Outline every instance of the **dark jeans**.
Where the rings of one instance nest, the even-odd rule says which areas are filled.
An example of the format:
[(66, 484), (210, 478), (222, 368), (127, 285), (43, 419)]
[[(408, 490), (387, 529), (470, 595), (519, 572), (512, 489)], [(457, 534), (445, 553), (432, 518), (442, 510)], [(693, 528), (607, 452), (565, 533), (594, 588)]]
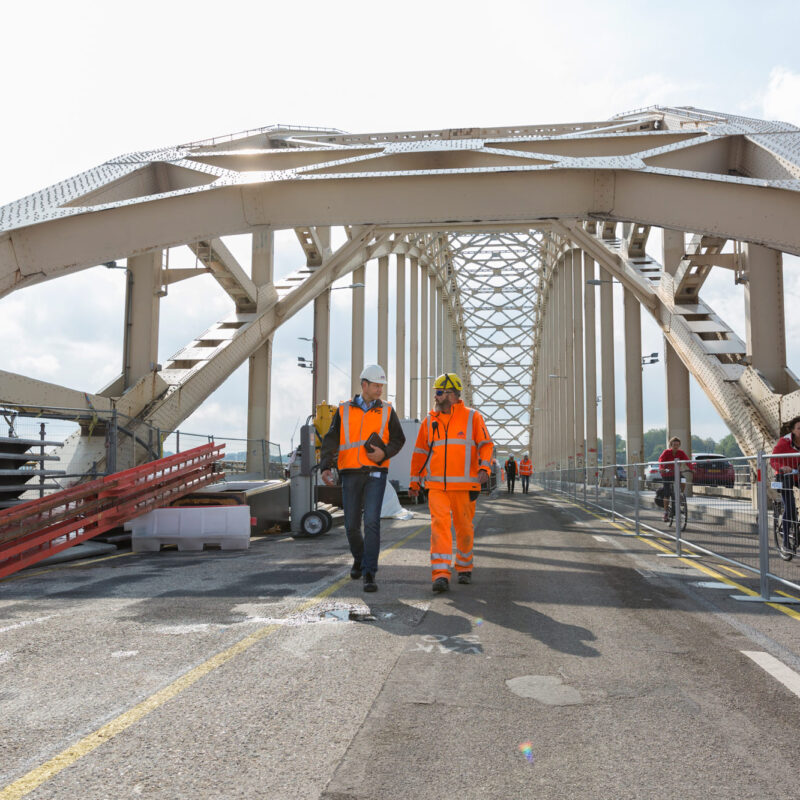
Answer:
[(516, 479), (516, 476), (511, 476), (507, 475), (507, 489), (509, 493), (513, 493)]
[(528, 491), (530, 476), (525, 475), (521, 477), (521, 485), (523, 493), (528, 493)]
[[(381, 472), (379, 477), (372, 477), (372, 473), (350, 473), (341, 475), (346, 533), (351, 552), (355, 561), (360, 563), (364, 572), (375, 574), (378, 568), (378, 560), (380, 548), (380, 515), (387, 478), (387, 472)], [(362, 515), (364, 523), (364, 537), (361, 531)]]
[(788, 549), (789, 543), (790, 524), (797, 519), (797, 513), (793, 488), (795, 484), (794, 480), (796, 476), (789, 474), (781, 474), (780, 479), (783, 485), (780, 494), (783, 504), (784, 509), (782, 529), (783, 527), (783, 534), (784, 546)]

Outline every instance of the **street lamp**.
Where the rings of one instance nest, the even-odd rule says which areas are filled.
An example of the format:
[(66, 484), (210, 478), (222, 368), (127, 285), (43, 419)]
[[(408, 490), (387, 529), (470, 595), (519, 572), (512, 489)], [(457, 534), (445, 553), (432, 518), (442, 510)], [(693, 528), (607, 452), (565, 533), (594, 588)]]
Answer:
[(641, 360), (642, 366), (651, 364), (658, 363), (658, 354), (659, 353), (655, 352), (648, 355), (643, 356)]

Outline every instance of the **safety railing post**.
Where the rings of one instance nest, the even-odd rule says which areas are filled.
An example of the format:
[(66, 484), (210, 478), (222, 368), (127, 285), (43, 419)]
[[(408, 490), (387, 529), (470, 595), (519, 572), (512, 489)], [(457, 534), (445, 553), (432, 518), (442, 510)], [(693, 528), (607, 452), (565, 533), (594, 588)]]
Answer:
[(632, 481), (634, 489), (634, 522), (635, 532), (638, 536), (640, 533), (640, 501), (639, 474), (638, 465), (635, 464), (631, 466), (632, 472)]
[(611, 517), (612, 523), (615, 519), (615, 497), (616, 475), (616, 465), (614, 465), (611, 480)]
[(587, 504), (588, 476), (588, 467), (584, 466), (583, 475), (583, 503), (585, 507)]
[(107, 432), (106, 472), (111, 475), (117, 471), (118, 424), (117, 408), (113, 408), (111, 415), (111, 421), (108, 427)]
[(261, 439), (262, 459), (262, 476), (265, 480), (269, 477), (268, 474), (267, 444), (266, 439)]
[(176, 438), (176, 453), (180, 453), (180, 432), (178, 429), (175, 434)]
[(764, 599), (769, 599), (770, 595), (769, 588), (769, 539), (767, 506), (768, 502), (767, 483), (768, 468), (763, 452), (759, 451), (757, 455), (757, 513), (759, 537), (759, 560), (760, 596)]

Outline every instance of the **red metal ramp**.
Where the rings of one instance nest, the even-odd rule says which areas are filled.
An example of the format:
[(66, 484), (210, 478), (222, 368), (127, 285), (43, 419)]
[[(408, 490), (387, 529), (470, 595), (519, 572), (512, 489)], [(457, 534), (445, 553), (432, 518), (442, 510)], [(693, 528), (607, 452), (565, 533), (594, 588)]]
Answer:
[(222, 473), (213, 472), (214, 463), (221, 458), (225, 444), (208, 444), (74, 487), (0, 511), (0, 579), (65, 549), (95, 536), (193, 491), (206, 484), (220, 480)]

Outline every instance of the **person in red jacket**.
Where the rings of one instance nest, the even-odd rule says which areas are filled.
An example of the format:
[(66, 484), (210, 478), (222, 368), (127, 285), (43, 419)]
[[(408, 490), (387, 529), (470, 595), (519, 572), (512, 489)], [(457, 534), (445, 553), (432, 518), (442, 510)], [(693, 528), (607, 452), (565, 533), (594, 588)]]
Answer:
[(789, 550), (789, 525), (797, 519), (797, 512), (794, 495), (794, 488), (798, 483), (798, 471), (800, 467), (800, 437), (800, 417), (795, 417), (786, 424), (787, 433), (779, 438), (773, 450), (773, 455), (795, 456), (796, 457), (775, 458), (771, 459), (771, 465), (783, 485), (780, 493), (784, 508), (783, 521), (783, 528), (784, 548)]
[[(670, 493), (675, 491), (673, 484), (674, 480), (675, 460), (685, 462), (689, 462), (689, 456), (681, 449), (681, 441), (676, 435), (669, 440), (669, 447), (662, 452), (659, 458), (659, 465), (662, 481), (661, 493), (664, 506), (663, 520), (667, 522), (669, 518), (666, 506)], [(683, 471), (685, 465), (679, 465), (679, 470)]]
[(435, 380), (435, 407), (426, 417), (420, 427), (412, 457), (409, 495), (418, 495), (421, 480), (425, 481), (431, 518), (431, 546), (430, 559), (434, 593), (448, 591), (453, 548), (452, 527), (456, 533), (456, 551), (455, 566), (459, 584), (470, 584), (472, 578), (475, 501), (482, 485), (488, 481), (494, 449), (482, 416), (477, 410), (466, 407), (461, 400), (462, 383), (456, 373), (445, 373)]

